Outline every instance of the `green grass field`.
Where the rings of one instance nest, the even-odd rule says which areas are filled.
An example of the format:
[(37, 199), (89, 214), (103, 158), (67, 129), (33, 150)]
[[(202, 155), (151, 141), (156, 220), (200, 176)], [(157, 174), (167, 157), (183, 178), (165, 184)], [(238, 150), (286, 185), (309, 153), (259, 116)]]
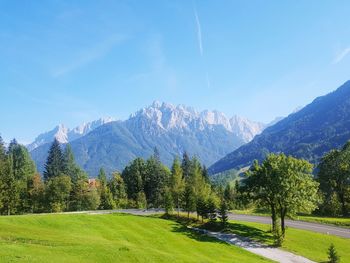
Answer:
[[(341, 258), (341, 262), (344, 263), (350, 262), (350, 239), (343, 238), (329, 235), (291, 228), (288, 228), (286, 232), (286, 238), (282, 248), (291, 252), (301, 255), (317, 262), (327, 262), (327, 250), (331, 243), (334, 244)], [(230, 232), (245, 236), (264, 243), (272, 245), (273, 243), (272, 234), (269, 233), (270, 225), (247, 222), (230, 221)]]
[[(299, 215), (292, 219), (297, 220), (298, 220), (317, 223), (327, 224), (350, 228), (350, 218), (348, 217), (344, 218), (336, 217), (325, 217), (309, 215)], [(253, 215), (266, 216), (270, 216), (268, 213), (253, 209), (249, 209), (251, 210), (235, 210), (231, 211), (234, 213), (241, 214)]]
[(268, 262), (267, 260), (241, 249), (208, 237), (200, 235), (175, 222), (158, 218), (116, 214), (102, 215), (72, 214), (60, 215), (48, 215), (0, 216), (0, 262)]

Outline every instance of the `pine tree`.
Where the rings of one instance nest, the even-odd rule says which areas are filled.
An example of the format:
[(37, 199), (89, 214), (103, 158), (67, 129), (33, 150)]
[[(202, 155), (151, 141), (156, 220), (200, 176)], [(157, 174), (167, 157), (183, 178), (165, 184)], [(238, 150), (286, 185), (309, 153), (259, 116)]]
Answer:
[(146, 166), (145, 161), (141, 158), (137, 158), (131, 162), (128, 166), (126, 166), (122, 173), (122, 177), (125, 183), (127, 195), (129, 199), (133, 200), (135, 202), (137, 201), (139, 193), (144, 190), (144, 183), (146, 179)]
[(329, 248), (328, 251), (328, 255), (329, 261), (327, 262), (332, 263), (336, 263), (340, 262), (340, 258), (337, 252), (333, 243), (332, 243)]
[(172, 167), (171, 174), (170, 182), (170, 186), (173, 198), (174, 201), (177, 209), (177, 213), (179, 217), (179, 215), (182, 199), (185, 186), (185, 181), (183, 177), (183, 174), (179, 159), (176, 157), (174, 160)]
[(228, 211), (228, 207), (227, 204), (224, 199), (222, 199), (220, 205), (218, 212), (219, 215), (218, 216), (221, 222), (223, 228), (225, 228), (227, 226), (228, 218), (228, 214), (227, 216)]
[(168, 215), (169, 215), (171, 211), (172, 213), (173, 207), (173, 198), (171, 192), (169, 188), (166, 188), (164, 195), (164, 204), (165, 214)]
[(115, 209), (116, 207), (115, 200), (114, 202), (113, 196), (107, 184), (107, 177), (105, 172), (103, 168), (101, 168), (98, 176), (99, 184), (99, 188), (98, 186), (100, 197), (100, 202), (99, 209), (105, 210), (110, 209)]
[(59, 143), (56, 137), (50, 148), (46, 164), (45, 163), (44, 179), (47, 180), (54, 177), (58, 176), (64, 173), (65, 172), (64, 161), (62, 151)]
[(78, 166), (75, 162), (74, 154), (73, 153), (70, 144), (67, 144), (64, 151), (63, 156), (63, 168), (64, 174), (65, 174), (72, 178), (71, 179), (73, 183), (73, 184), (77, 181), (79, 172), (80, 172), (80, 168)]
[(208, 198), (207, 205), (207, 209), (209, 220), (212, 222), (216, 221), (217, 213), (216, 215), (217, 204), (216, 206), (216, 201), (213, 196), (211, 196)]
[(4, 142), (1, 136), (0, 137), (0, 160), (5, 160), (6, 154), (6, 149), (4, 143)]
[(28, 151), (24, 146), (19, 144), (13, 139), (8, 151), (8, 155), (12, 157), (12, 169), (13, 175), (16, 181), (17, 186), (17, 190), (19, 194), (19, 201), (16, 209), (18, 213), (30, 212), (31, 209), (28, 198), (29, 193), (28, 192), (28, 185), (29, 181), (34, 175), (36, 171), (36, 167), (33, 160), (32, 160)]
[(13, 163), (12, 156), (8, 155), (5, 160), (2, 160), (0, 164), (0, 197), (2, 206), (1, 208), (1, 212), (8, 215), (13, 214), (17, 212), (16, 208), (18, 207), (20, 198), (18, 189), (18, 185), (13, 172)]
[(182, 165), (181, 165), (183, 172), (183, 174), (184, 178), (188, 178), (190, 174), (191, 165), (191, 161), (189, 157), (189, 156), (186, 151), (185, 151), (183, 155), (182, 161)]

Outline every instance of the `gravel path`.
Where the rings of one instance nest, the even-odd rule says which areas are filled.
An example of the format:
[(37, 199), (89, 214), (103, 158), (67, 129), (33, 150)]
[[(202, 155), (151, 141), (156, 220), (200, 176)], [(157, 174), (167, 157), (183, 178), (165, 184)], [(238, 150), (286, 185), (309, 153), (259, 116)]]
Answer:
[(206, 230), (196, 228), (192, 228), (192, 229), (207, 235), (218, 239), (226, 242), (233, 245), (238, 246), (244, 249), (253, 253), (275, 261), (285, 263), (313, 263), (315, 262), (308, 259), (298, 255), (276, 248), (267, 246), (254, 241), (252, 241), (247, 238), (242, 237), (235, 234), (229, 234), (218, 232), (213, 232)]

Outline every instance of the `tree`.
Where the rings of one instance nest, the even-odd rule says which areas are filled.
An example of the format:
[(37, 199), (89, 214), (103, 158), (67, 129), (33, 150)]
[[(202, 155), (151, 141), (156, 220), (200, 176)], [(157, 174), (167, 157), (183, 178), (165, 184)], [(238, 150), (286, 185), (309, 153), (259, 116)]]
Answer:
[(221, 199), (220, 206), (218, 212), (219, 215), (218, 216), (221, 222), (223, 228), (225, 228), (227, 226), (228, 218), (228, 207), (226, 201), (223, 199)]
[(177, 210), (178, 217), (179, 215), (182, 199), (185, 186), (185, 181), (183, 177), (183, 174), (179, 159), (176, 157), (174, 160), (171, 171), (170, 184), (171, 191)]
[(45, 189), (44, 184), (39, 173), (37, 173), (29, 179), (28, 184), (28, 202), (30, 209), (29, 211), (32, 213), (41, 212), (43, 212), (44, 208), (43, 206)]
[(147, 201), (146, 196), (144, 192), (145, 191), (141, 191), (137, 193), (136, 204), (137, 208), (143, 208), (141, 209), (147, 208)]
[(47, 200), (46, 206), (48, 211), (53, 212), (59, 212), (66, 211), (68, 208), (69, 200), (71, 189), (71, 179), (68, 175), (61, 174), (61, 175), (50, 177), (49, 178), (46, 183), (45, 192), (46, 202)]
[(332, 243), (329, 248), (328, 251), (328, 257), (329, 261), (327, 262), (332, 263), (336, 263), (340, 262), (340, 258), (337, 252), (333, 243)]
[(165, 189), (164, 198), (164, 204), (165, 214), (169, 215), (169, 214), (173, 209), (173, 198), (171, 192), (169, 188), (167, 188)]
[(23, 145), (18, 144), (16, 140), (12, 140), (8, 151), (8, 155), (11, 156), (12, 162), (12, 169), (13, 175), (15, 179), (17, 187), (17, 190), (19, 194), (19, 200), (17, 204), (17, 212), (20, 213), (26, 212), (30, 212), (30, 207), (28, 197), (28, 184), (31, 179), (34, 175), (36, 171), (36, 168), (33, 160), (32, 160), (28, 151)]
[(189, 177), (190, 173), (191, 161), (189, 157), (189, 156), (186, 151), (183, 154), (182, 163), (181, 167), (183, 171), (183, 175), (185, 179), (186, 178)]
[(16, 213), (20, 198), (18, 188), (17, 182), (13, 172), (13, 164), (12, 155), (6, 155), (4, 159), (0, 161), (0, 196), (2, 205), (1, 210), (2, 214), (6, 214), (8, 215)]
[(211, 222), (215, 222), (216, 221), (217, 213), (216, 214), (217, 206), (217, 202), (216, 198), (212, 195), (210, 195), (207, 202), (207, 211), (209, 219)]
[[(335, 194), (337, 198), (341, 205), (341, 213), (344, 217), (348, 214), (348, 210), (350, 201), (350, 142), (347, 142), (341, 150), (333, 150), (331, 151), (323, 157), (319, 165), (319, 171), (317, 175), (318, 180), (320, 183), (320, 188), (325, 196), (325, 205), (329, 204), (332, 200)], [(331, 205), (332, 209), (337, 206)]]
[(6, 156), (6, 150), (3, 139), (2, 138), (0, 134), (0, 160), (4, 160)]
[(82, 172), (82, 171), (78, 165), (76, 164), (73, 152), (71, 147), (70, 144), (67, 144), (64, 151), (62, 155), (63, 159), (62, 160), (63, 169), (63, 173), (67, 175), (72, 178), (71, 179), (73, 184), (77, 181)]
[(108, 186), (112, 194), (114, 202), (115, 202), (116, 206), (116, 207), (121, 208), (121, 207), (124, 208), (127, 204), (127, 195), (126, 193), (124, 181), (119, 172), (113, 172), (110, 181), (108, 182)]
[(66, 169), (65, 170), (64, 164), (64, 160), (61, 148), (59, 143), (57, 139), (55, 138), (50, 148), (45, 166), (44, 177), (45, 180), (58, 176), (64, 173)]
[(189, 216), (191, 212), (195, 211), (196, 207), (196, 200), (193, 188), (191, 184), (187, 181), (185, 187), (183, 197), (183, 203), (184, 201), (183, 207), (186, 212), (187, 212), (188, 218), (189, 220)]
[(89, 210), (90, 206), (88, 203), (87, 199), (89, 198), (89, 190), (88, 178), (86, 174), (82, 171), (78, 171), (80, 172), (74, 176), (74, 182), (72, 181), (72, 177), (70, 176), (72, 184), (72, 187), (70, 195), (70, 199), (69, 210), (76, 211)]
[(143, 183), (144, 185), (144, 190), (146, 197), (148, 206), (155, 207), (160, 207), (163, 203), (163, 197), (165, 192), (165, 188), (168, 184), (170, 175), (170, 170), (161, 163), (159, 161), (155, 156), (153, 156), (147, 160), (146, 165), (145, 175)]
[(285, 215), (293, 216), (298, 212), (310, 212), (314, 210), (318, 201), (317, 193), (319, 184), (312, 178), (312, 165), (306, 161), (281, 154), (269, 154), (260, 166), (256, 161), (247, 174), (248, 176), (244, 183), (244, 188), (250, 192), (252, 197), (257, 200), (263, 205), (268, 206), (271, 210), (272, 225), (273, 231), (277, 231), (277, 215), (279, 215), (281, 222), (282, 237), (285, 237)]
[(139, 198), (139, 193), (144, 191), (144, 183), (146, 170), (145, 166), (147, 166), (142, 158), (137, 158), (131, 162), (128, 166), (126, 166), (122, 173), (122, 177), (125, 183), (127, 195), (130, 200), (131, 198), (134, 202), (135, 201)]
[(113, 196), (107, 184), (107, 178), (105, 172), (103, 168), (101, 168), (98, 177), (98, 183), (99, 181), (98, 188), (100, 196), (100, 202), (99, 209), (104, 209), (102, 210), (111, 209), (115, 209), (116, 207), (115, 200), (114, 202)]

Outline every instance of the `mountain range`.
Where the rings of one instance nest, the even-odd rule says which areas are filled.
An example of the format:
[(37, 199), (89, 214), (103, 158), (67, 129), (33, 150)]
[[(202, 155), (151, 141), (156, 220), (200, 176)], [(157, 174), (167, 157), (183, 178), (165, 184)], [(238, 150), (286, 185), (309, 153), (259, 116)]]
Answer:
[(198, 157), (203, 164), (210, 165), (228, 153), (251, 140), (267, 126), (263, 123), (255, 122), (239, 116), (227, 117), (222, 113), (217, 111), (197, 111), (193, 108), (182, 105), (174, 105), (155, 101), (153, 104), (138, 111), (125, 120), (114, 121), (112, 118), (102, 119), (82, 125), (70, 130), (63, 125), (59, 125), (51, 131), (39, 135), (34, 142), (27, 146), (40, 172), (44, 170), (44, 165), (51, 142), (56, 137), (61, 144), (70, 143), (78, 164), (92, 176), (96, 175), (101, 166), (109, 172), (122, 169), (133, 159), (137, 157), (149, 158), (156, 146), (160, 153), (161, 159), (165, 164), (170, 165), (176, 155), (182, 155), (185, 151)]
[(332, 149), (340, 147), (350, 139), (350, 81), (348, 81), (333, 92), (321, 97), (316, 98), (312, 103), (282, 119), (275, 124), (267, 128), (250, 142), (233, 151), (212, 165), (209, 170), (211, 174), (219, 173), (227, 170), (244, 168), (250, 165), (255, 159), (260, 161), (264, 159), (268, 153), (283, 153), (308, 160), (316, 165), (324, 154)]

